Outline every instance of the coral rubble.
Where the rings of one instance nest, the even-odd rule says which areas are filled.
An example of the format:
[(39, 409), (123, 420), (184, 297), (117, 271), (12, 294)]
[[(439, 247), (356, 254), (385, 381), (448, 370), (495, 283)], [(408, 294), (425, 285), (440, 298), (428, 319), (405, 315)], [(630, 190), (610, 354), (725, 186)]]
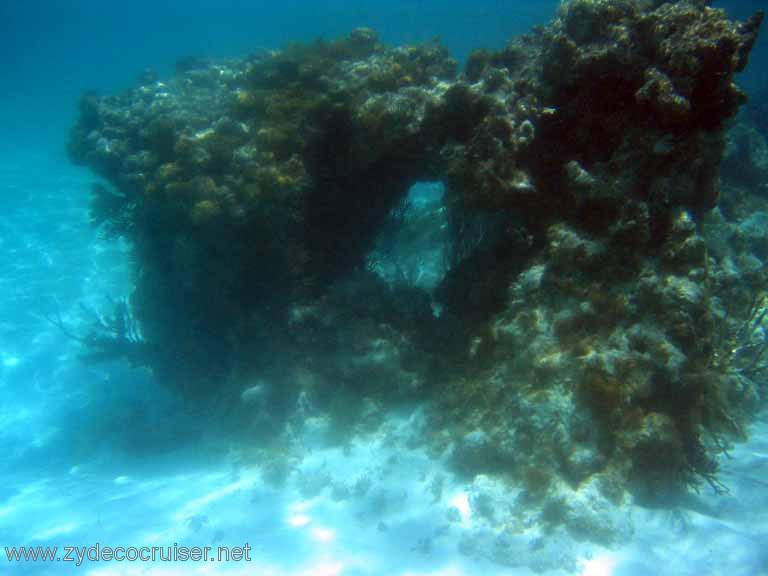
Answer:
[[(571, 0), (562, 4), (554, 21), (496, 51), (476, 50), (462, 71), (439, 43), (396, 48), (383, 46), (372, 31), (363, 28), (340, 40), (292, 46), (235, 61), (185, 61), (167, 82), (146, 76), (137, 87), (116, 96), (84, 95), (68, 149), (73, 161), (89, 166), (112, 186), (94, 187), (93, 220), (131, 241), (137, 263), (131, 304), (156, 374), (194, 403), (216, 396), (232, 403), (252, 433), (266, 434), (297, 425), (307, 412), (331, 414), (335, 434), (374, 428), (389, 407), (422, 402), (431, 422), (421, 438), (438, 454), (449, 454), (460, 473), (497, 475), (522, 487), (525, 500), (540, 505), (543, 521), (584, 526), (585, 520), (562, 505), (557, 492), (587, 486), (618, 503), (627, 489), (643, 501), (656, 502), (704, 479), (721, 491), (716, 458), (759, 406), (762, 359), (766, 239), (738, 208), (754, 200), (753, 180), (767, 168), (749, 160), (752, 181), (731, 150), (753, 134), (725, 131), (746, 97), (732, 81), (745, 66), (763, 14), (737, 24), (704, 1)], [(411, 186), (418, 181), (442, 181), (450, 252), (445, 275), (433, 290), (386, 282), (365, 264), (382, 231), (396, 223)], [(740, 177), (720, 203), (719, 167), (727, 150), (724, 178)]]

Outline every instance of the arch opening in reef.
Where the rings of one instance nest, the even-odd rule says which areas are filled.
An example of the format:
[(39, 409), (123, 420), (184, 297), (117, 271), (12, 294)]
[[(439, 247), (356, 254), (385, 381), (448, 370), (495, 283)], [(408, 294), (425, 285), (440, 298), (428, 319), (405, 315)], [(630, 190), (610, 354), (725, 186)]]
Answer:
[(391, 287), (400, 285), (412, 288), (418, 288), (430, 293), (440, 284), (448, 270), (450, 245), (449, 224), (444, 197), (444, 185), (439, 181), (413, 183), (404, 199), (390, 211), (388, 218), (378, 231), (374, 247), (366, 256), (366, 266)]

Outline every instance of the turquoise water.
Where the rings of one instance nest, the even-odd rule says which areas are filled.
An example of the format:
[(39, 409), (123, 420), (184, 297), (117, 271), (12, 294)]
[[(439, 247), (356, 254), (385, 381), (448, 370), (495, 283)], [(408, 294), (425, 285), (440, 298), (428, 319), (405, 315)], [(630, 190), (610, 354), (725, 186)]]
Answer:
[[(507, 39), (551, 19), (556, 2), (452, 1), (349, 2), (143, 1), (128, 3), (0, 0), (0, 347), (0, 546), (231, 546), (251, 546), (252, 563), (84, 562), (78, 569), (65, 562), (11, 562), (0, 553), (0, 574), (90, 574), (407, 575), (527, 574), (536, 572), (623, 576), (649, 574), (768, 574), (768, 425), (764, 418), (756, 423), (749, 442), (734, 449), (722, 472), (732, 494), (720, 497), (706, 493), (675, 510), (636, 510), (633, 525), (621, 525), (622, 545), (611, 548), (579, 544), (560, 535), (508, 543), (490, 528), (471, 523), (483, 494), (491, 494), (496, 507), (506, 502), (491, 482), (476, 494), (434, 471), (425, 453), (403, 452), (393, 440), (418, 426), (419, 413), (399, 415), (390, 422), (390, 436), (352, 449), (313, 447), (311, 430), (306, 435), (307, 455), (295, 483), (280, 490), (264, 482), (238, 446), (231, 445), (144, 370), (121, 363), (86, 365), (78, 360), (79, 344), (55, 324), (77, 327), (131, 291), (127, 246), (101, 237), (90, 225), (87, 209), (93, 174), (69, 164), (63, 151), (81, 91), (90, 89), (109, 94), (131, 86), (143, 70), (151, 66), (163, 77), (184, 56), (233, 57), (299, 40), (340, 36), (359, 26), (373, 27), (387, 45), (420, 42), (438, 36), (460, 61), (475, 47), (500, 48)], [(764, 33), (741, 82), (752, 95), (768, 94), (768, 46)], [(450, 523), (427, 495), (437, 485), (459, 516)], [(427, 251), (424, 285), (432, 286), (440, 268), (440, 253)], [(735, 17), (746, 17), (759, 3), (721, 2)], [(424, 184), (424, 206), (440, 196), (432, 184)], [(337, 497), (326, 486), (343, 486), (360, 497)]]

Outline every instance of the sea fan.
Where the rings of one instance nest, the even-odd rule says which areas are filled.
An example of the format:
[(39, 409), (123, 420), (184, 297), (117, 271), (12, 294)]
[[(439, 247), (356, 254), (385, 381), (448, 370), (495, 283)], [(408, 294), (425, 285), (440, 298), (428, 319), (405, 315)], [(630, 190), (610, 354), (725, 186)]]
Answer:
[(106, 238), (126, 237), (130, 236), (135, 228), (137, 204), (133, 199), (118, 191), (109, 188), (99, 183), (93, 183), (92, 188), (92, 195), (90, 209), (90, 219), (93, 226), (100, 229)]

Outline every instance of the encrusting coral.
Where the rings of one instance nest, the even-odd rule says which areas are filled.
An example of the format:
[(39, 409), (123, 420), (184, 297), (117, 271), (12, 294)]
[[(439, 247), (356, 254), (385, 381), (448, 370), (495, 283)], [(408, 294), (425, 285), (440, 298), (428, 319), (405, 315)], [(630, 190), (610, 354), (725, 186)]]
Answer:
[[(439, 43), (389, 49), (367, 28), (336, 41), (294, 45), (241, 60), (184, 62), (167, 82), (151, 79), (117, 96), (84, 95), (68, 149), (73, 161), (88, 165), (114, 187), (94, 189), (94, 219), (129, 239), (138, 263), (132, 302), (157, 375), (192, 401), (204, 402), (214, 394), (238, 404), (248, 381), (260, 381), (260, 401), (240, 407), (254, 434), (280, 430), (310, 406), (337, 415), (338, 431), (362, 425), (370, 430), (392, 404), (424, 402), (432, 422), (423, 438), (437, 454), (449, 452), (461, 472), (497, 474), (520, 484), (552, 523), (571, 521), (554, 488), (599, 485), (606, 498), (619, 501), (626, 487), (644, 501), (658, 501), (704, 478), (719, 490), (716, 458), (759, 405), (765, 309), (763, 263), (768, 245), (746, 239), (719, 209), (719, 165), (728, 148), (725, 126), (746, 98), (732, 80), (746, 66), (763, 14), (737, 24), (703, 1), (572, 0), (562, 4), (554, 21), (496, 51), (476, 50), (462, 72)], [(386, 283), (366, 267), (366, 257), (414, 182), (442, 181), (451, 252), (444, 279), (431, 291)], [(722, 200), (732, 213), (752, 197), (751, 182), (741, 182), (739, 195)], [(271, 407), (258, 418), (247, 410), (255, 405)]]

